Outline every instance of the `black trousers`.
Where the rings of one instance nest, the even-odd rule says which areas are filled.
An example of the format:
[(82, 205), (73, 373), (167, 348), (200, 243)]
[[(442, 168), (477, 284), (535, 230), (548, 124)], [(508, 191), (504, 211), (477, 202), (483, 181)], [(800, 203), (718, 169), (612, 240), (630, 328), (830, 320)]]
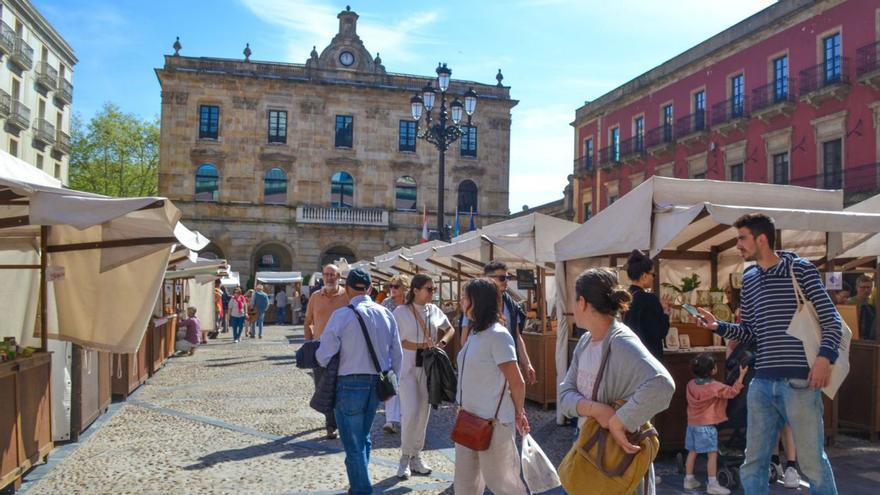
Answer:
[[(328, 428), (337, 429), (335, 414), (331, 411), (329, 414), (325, 414), (325, 426)], [(319, 366), (312, 369), (313, 373), (313, 380), (316, 388), (325, 370), (326, 369)]]

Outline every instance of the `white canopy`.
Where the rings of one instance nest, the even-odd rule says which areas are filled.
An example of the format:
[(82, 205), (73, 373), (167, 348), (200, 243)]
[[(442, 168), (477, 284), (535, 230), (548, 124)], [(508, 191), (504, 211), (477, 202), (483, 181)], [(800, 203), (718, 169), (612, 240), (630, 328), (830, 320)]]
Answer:
[(226, 287), (240, 287), (240, 281), (239, 272), (235, 272), (230, 269), (227, 273), (227, 276), (221, 279), (221, 286)]
[[(94, 194), (64, 189), (58, 181), (22, 160), (0, 151), (0, 228), (4, 237), (0, 240), (0, 265), (26, 264), (35, 268), (4, 269), (4, 276), (21, 284), (6, 296), (12, 317), (0, 319), (0, 334), (16, 336), (25, 345), (38, 345), (36, 310), (38, 299), (41, 226), (48, 226), (47, 245), (48, 273), (52, 282), (48, 285), (47, 316), (47, 337), (77, 343), (87, 347), (116, 352), (135, 352), (146, 328), (173, 244), (181, 242), (193, 247), (201, 245), (200, 236), (178, 227), (180, 212), (171, 202), (163, 198), (110, 198)], [(179, 241), (176, 232), (186, 239)]]
[(301, 272), (256, 272), (256, 281), (271, 284), (286, 284), (302, 282), (303, 278)]
[[(880, 235), (849, 234), (845, 236), (844, 246), (852, 246), (838, 256), (841, 258), (856, 258), (875, 257), (880, 256)], [(852, 212), (875, 213), (880, 213), (880, 193), (845, 209), (845, 211)]]

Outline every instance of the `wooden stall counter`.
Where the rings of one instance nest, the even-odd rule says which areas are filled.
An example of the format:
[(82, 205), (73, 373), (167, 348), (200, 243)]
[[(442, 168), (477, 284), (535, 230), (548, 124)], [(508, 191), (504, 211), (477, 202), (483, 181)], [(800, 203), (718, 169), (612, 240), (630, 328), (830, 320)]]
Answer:
[(42, 352), (26, 358), (20, 358), (0, 364), (0, 397), (5, 397), (0, 403), (0, 487), (0, 491), (10, 485), (17, 489), (25, 472), (48, 455), (53, 446), (51, 435), (50, 379), (51, 365), (51, 354)]
[(871, 441), (876, 441), (880, 432), (880, 343), (868, 340), (853, 340), (850, 349), (850, 372), (839, 390), (836, 402), (839, 402), (839, 420), (841, 425), (867, 432)]
[(151, 334), (149, 338), (150, 343), (148, 357), (150, 377), (160, 370), (167, 359), (174, 351), (174, 340), (176, 337), (176, 315), (169, 315), (164, 317), (152, 318), (147, 331)]
[(112, 394), (121, 396), (122, 400), (126, 400), (129, 395), (142, 384), (146, 381), (149, 376), (149, 366), (147, 354), (150, 343), (149, 337), (151, 332), (145, 331), (139, 346), (137, 352), (128, 354), (112, 354), (111, 368), (112, 376), (111, 386)]
[(546, 409), (556, 402), (556, 376), (557, 378), (555, 359), (556, 339), (557, 335), (555, 331), (541, 333), (523, 332), (522, 337), (536, 375), (537, 380), (535, 384), (526, 386), (526, 398), (540, 404)]

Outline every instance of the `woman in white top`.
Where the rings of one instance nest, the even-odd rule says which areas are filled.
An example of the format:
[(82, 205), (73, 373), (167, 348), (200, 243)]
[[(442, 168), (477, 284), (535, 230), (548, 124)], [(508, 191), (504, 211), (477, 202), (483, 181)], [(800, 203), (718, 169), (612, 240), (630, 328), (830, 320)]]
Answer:
[[(390, 295), (382, 301), (381, 305), (393, 312), (399, 306), (404, 305), (406, 295), (409, 288), (409, 277), (404, 274), (397, 274), (390, 279), (388, 286)], [(393, 434), (397, 433), (400, 428), (401, 417), (400, 406), (400, 396), (396, 395), (385, 401), (385, 413), (386, 421), (383, 428), (386, 433)]]
[(429, 413), (429, 399), (426, 374), (421, 366), (420, 351), (437, 346), (443, 349), (454, 336), (454, 330), (447, 318), (440, 308), (430, 303), (435, 290), (434, 283), (428, 275), (418, 274), (413, 277), (403, 305), (397, 307), (393, 313), (396, 320), (403, 350), (403, 359), (401, 366), (399, 394), (401, 406), (401, 457), (397, 476), (402, 479), (407, 479), (411, 474), (426, 475), (431, 474), (431, 468), (424, 464), (420, 455), (423, 450)]
[(470, 336), (458, 355), (458, 403), (463, 410), (484, 419), (496, 418), (489, 449), (477, 452), (456, 442), (455, 451), (454, 492), (458, 495), (482, 495), (487, 486), (495, 494), (524, 495), (528, 492), (520, 477), (520, 455), (516, 447), (514, 426), (523, 436), (529, 432), (529, 425), (524, 410), (525, 384), (517, 362), (513, 338), (506, 328), (497, 322), (500, 310), (498, 289), (492, 282), (484, 279), (474, 279), (467, 284), (461, 298), (461, 309), (469, 319)]

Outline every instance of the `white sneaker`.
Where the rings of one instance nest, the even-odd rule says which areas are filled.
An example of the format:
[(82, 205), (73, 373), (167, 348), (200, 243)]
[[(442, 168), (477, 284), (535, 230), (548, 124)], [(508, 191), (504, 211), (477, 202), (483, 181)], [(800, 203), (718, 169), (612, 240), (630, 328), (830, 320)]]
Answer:
[(793, 467), (786, 467), (784, 474), (784, 488), (798, 488), (800, 484), (800, 480), (798, 471)]
[(683, 485), (686, 490), (694, 490), (698, 489), (702, 486), (700, 482), (695, 478), (685, 478), (684, 483)]
[(410, 459), (409, 466), (413, 474), (420, 475), (430, 475), (432, 471), (430, 467), (423, 463), (423, 462), (419, 456), (417, 456)]
[(728, 489), (723, 487), (716, 482), (707, 484), (707, 493), (711, 495), (728, 495), (731, 493)]
[(410, 458), (407, 456), (402, 456), (400, 460), (399, 467), (397, 473), (397, 477), (404, 480), (409, 479), (411, 475), (410, 464)]

